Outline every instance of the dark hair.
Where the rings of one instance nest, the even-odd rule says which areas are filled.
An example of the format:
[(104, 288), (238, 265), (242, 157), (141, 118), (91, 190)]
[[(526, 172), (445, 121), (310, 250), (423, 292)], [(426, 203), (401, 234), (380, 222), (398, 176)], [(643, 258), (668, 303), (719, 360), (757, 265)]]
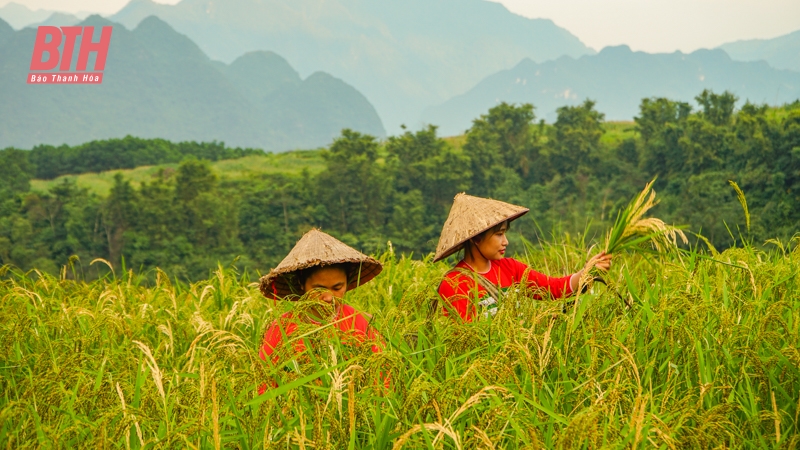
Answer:
[(478, 242), (482, 241), (486, 236), (496, 233), (506, 224), (506, 231), (510, 230), (511, 221), (506, 220), (481, 233), (473, 238), (470, 239), (465, 242), (463, 247), (465, 254), (469, 252), (469, 247), (474, 245), (473, 241)]
[(335, 268), (340, 269), (344, 272), (349, 285), (352, 268), (352, 264), (344, 263), (335, 263), (337, 264), (319, 265), (297, 271), (295, 275), (301, 291), (303, 290), (305, 283), (315, 272), (324, 268)]

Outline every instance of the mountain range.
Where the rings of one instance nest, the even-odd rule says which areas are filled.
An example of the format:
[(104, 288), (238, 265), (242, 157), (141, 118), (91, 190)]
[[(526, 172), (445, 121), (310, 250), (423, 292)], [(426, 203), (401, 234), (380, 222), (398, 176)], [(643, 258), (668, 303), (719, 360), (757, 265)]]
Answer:
[(81, 22), (82, 19), (77, 16), (71, 14), (59, 12), (53, 12), (48, 18), (43, 21), (31, 25), (31, 27), (46, 26), (73, 26)]
[(764, 61), (752, 62), (733, 61), (723, 50), (699, 50), (692, 53), (651, 54), (631, 51), (627, 46), (605, 47), (599, 54), (576, 58), (565, 57), (539, 64), (527, 58), (511, 69), (501, 71), (486, 78), (470, 90), (439, 105), (426, 109), (421, 121), (439, 126), (443, 135), (459, 134), (471, 126), (471, 121), (501, 101), (512, 103), (532, 103), (536, 108), (537, 115), (551, 122), (556, 119), (556, 108), (567, 105), (576, 105), (588, 98), (597, 102), (596, 108), (606, 114), (607, 120), (631, 120), (637, 113), (643, 97), (663, 97), (695, 103), (693, 99), (705, 89), (721, 92), (728, 89), (744, 101), (774, 104), (794, 101), (800, 98), (800, 72), (774, 69)]
[[(730, 90), (742, 99), (773, 104), (798, 99), (797, 75), (800, 71), (800, 31), (769, 40), (741, 41), (691, 53), (651, 54), (630, 51), (626, 46), (606, 48), (598, 54), (549, 20), (524, 18), (509, 12), (500, 4), (482, 0), (204, 0), (183, 0), (172, 6), (146, 0), (133, 0), (111, 18), (132, 28), (130, 49), (150, 55), (145, 59), (111, 63), (103, 86), (92, 86), (90, 103), (109, 102), (111, 97), (137, 105), (153, 94), (156, 98), (146, 112), (160, 121), (148, 124), (146, 115), (127, 114), (109, 126), (71, 125), (63, 131), (71, 143), (93, 126), (90, 135), (131, 133), (146, 136), (188, 136), (192, 139), (218, 139), (276, 150), (327, 144), (343, 125), (380, 136), (400, 131), (400, 125), (439, 124), (442, 134), (459, 134), (498, 101), (535, 103), (539, 116), (553, 121), (557, 107), (594, 99), (609, 119), (629, 120), (636, 114), (642, 97), (662, 96), (688, 101), (704, 89)], [(13, 2), (0, 9), (0, 17), (14, 13), (18, 24), (28, 19), (31, 24), (73, 25), (79, 18), (46, 10), (35, 13)], [(19, 70), (29, 62), (32, 36), (17, 39), (16, 49), (0, 49), (0, 56), (18, 52), (15, 69), (0, 59), (0, 74)], [(140, 80), (152, 76), (135, 64), (151, 64), (149, 57), (162, 73), (180, 76), (187, 67), (199, 72), (183, 83), (171, 78), (148, 84)], [(0, 92), (0, 97), (14, 98), (23, 105), (28, 87), (17, 92)], [(230, 107), (236, 124), (223, 128), (224, 118), (213, 119)], [(114, 67), (126, 68), (112, 79), (125, 80), (126, 87), (109, 88)], [(35, 132), (12, 142), (35, 142)], [(164, 32), (165, 40), (151, 40), (148, 33)], [(0, 25), (0, 36), (20, 33)], [(40, 86), (32, 92), (48, 92), (52, 87)], [(47, 135), (49, 143), (63, 134)], [(24, 129), (1, 124), (13, 132)], [(102, 99), (95, 99), (97, 92), (109, 94)], [(82, 86), (68, 92), (84, 92)], [(113, 111), (100, 117), (115, 117)]]
[(53, 14), (53, 11), (43, 10), (31, 10), (25, 6), (17, 3), (12, 2), (0, 7), (0, 18), (13, 28), (18, 29), (36, 23), (43, 21)]
[(800, 71), (800, 30), (772, 39), (763, 39), (743, 40), (725, 44), (718, 47), (728, 53), (732, 59), (742, 61), (754, 61), (763, 60), (767, 62), (772, 66), (779, 69), (786, 69)]
[(140, 137), (158, 137), (173, 140), (222, 141), (231, 146), (253, 147), (276, 151), (298, 148), (313, 148), (326, 145), (346, 127), (381, 137), (386, 135), (379, 116), (364, 96), (351, 86), (325, 72), (316, 72), (304, 79), (282, 57), (270, 52), (251, 52), (239, 57), (229, 65), (210, 60), (193, 42), (156, 17), (147, 17), (132, 31), (98, 16), (91, 16), (78, 25), (94, 25), (97, 41), (101, 25), (115, 26), (102, 85), (29, 85), (25, 83), (30, 63), (36, 30), (31, 27), (16, 31), (0, 19), (0, 78), (14, 89), (0, 89), (0, 147), (11, 146), (26, 148), (39, 144), (78, 144), (89, 140), (134, 135)]
[(390, 132), (399, 132), (401, 124), (416, 120), (425, 107), (441, 102), (468, 89), (487, 75), (511, 67), (525, 57), (538, 61), (553, 59), (565, 55), (576, 57), (594, 52), (573, 35), (546, 19), (530, 19), (511, 13), (502, 4), (479, 0), (183, 0), (175, 5), (159, 4), (148, 0), (134, 0), (110, 18), (131, 28), (145, 17), (156, 15), (193, 40), (213, 59), (229, 62), (248, 50), (270, 50), (285, 57), (302, 75), (321, 69), (356, 87), (373, 103)]
[(10, 2), (0, 8), (0, 20), (7, 22), (13, 29), (20, 29), (27, 26), (50, 25), (72, 25), (88, 17), (91, 13), (82, 11), (74, 14), (70, 14), (58, 11), (40, 9), (32, 10), (25, 6), (14, 2)]

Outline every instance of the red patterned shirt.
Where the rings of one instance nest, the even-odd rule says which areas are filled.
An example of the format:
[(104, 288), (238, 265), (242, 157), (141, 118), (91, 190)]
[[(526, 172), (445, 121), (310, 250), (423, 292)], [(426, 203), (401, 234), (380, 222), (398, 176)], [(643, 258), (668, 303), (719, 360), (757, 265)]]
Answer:
[[(497, 299), (486, 297), (486, 289), (477, 282), (470, 274), (475, 272), (463, 259), (449, 272), (445, 276), (438, 289), (438, 293), (446, 303), (443, 314), (448, 315), (448, 310), (453, 309), (465, 322), (472, 322), (477, 312), (476, 305), (470, 299), (479, 300), (478, 304), (489, 307), (496, 306)], [(491, 266), (488, 272), (482, 275), (501, 290), (505, 291), (514, 285), (521, 284), (534, 289), (545, 289), (552, 298), (561, 298), (573, 294), (570, 282), (571, 275), (563, 277), (550, 277), (531, 269), (525, 264), (512, 258), (504, 258), (496, 261), (490, 261)], [(541, 300), (541, 294), (534, 297)]]

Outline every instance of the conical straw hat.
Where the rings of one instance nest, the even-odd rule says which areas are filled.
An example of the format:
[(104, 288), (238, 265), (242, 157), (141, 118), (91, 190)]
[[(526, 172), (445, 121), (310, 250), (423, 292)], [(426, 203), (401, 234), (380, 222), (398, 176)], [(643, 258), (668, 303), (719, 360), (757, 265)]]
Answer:
[(280, 264), (260, 279), (260, 290), (265, 297), (279, 299), (302, 295), (302, 290), (296, 275), (298, 271), (315, 266), (323, 266), (341, 263), (350, 263), (356, 268), (350, 272), (347, 289), (351, 290), (371, 280), (382, 271), (382, 264), (375, 259), (361, 253), (329, 235), (317, 229), (312, 229), (303, 236)]
[(458, 193), (455, 198), (447, 219), (443, 227), (434, 258), (434, 262), (441, 260), (461, 249), (464, 243), (474, 237), (505, 221), (511, 221), (527, 213), (530, 209), (496, 200), (467, 195), (463, 193)]

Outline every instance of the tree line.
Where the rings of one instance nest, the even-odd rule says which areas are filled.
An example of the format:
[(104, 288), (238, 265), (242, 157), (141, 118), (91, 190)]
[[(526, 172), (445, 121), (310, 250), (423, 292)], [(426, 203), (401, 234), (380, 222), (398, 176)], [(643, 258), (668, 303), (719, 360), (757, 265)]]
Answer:
[[(101, 256), (118, 268), (148, 269), (158, 267), (179, 278), (194, 279), (205, 277), (220, 262), (263, 272), (276, 265), (305, 231), (317, 226), (364, 252), (378, 252), (391, 243), (395, 250), (420, 257), (433, 251), (454, 195), (460, 191), (528, 206), (532, 212), (514, 223), (511, 234), (533, 241), (579, 235), (600, 239), (618, 210), (654, 176), (661, 203), (653, 212), (670, 223), (685, 225), (720, 250), (744, 239), (759, 245), (771, 238), (790, 239), (798, 230), (800, 212), (800, 101), (777, 108), (747, 103), (737, 110), (734, 94), (705, 91), (696, 97), (698, 107), (662, 98), (643, 98), (631, 134), (616, 140), (593, 102), (559, 108), (554, 124), (537, 121), (533, 105), (499, 104), (477, 119), (462, 138), (441, 139), (434, 125), (381, 140), (347, 129), (324, 151), (325, 170), (318, 174), (273, 174), (243, 179), (219, 180), (206, 157), (185, 159), (174, 173), (166, 172), (136, 188), (119, 174), (108, 197), (97, 196), (67, 180), (44, 193), (30, 191), (29, 181), (39, 170), (33, 154), (10, 149), (0, 152), (0, 263), (55, 272), (75, 254), (86, 271), (86, 262)], [(750, 220), (746, 216), (729, 179), (737, 182), (746, 195)], [(93, 162), (86, 161), (74, 167), (89, 167)]]
[(219, 142), (181, 142), (175, 143), (162, 139), (147, 139), (128, 136), (120, 139), (97, 140), (75, 146), (63, 145), (59, 146), (47, 145), (38, 145), (29, 151), (17, 150), (10, 148), (4, 150), (4, 158), (13, 158), (16, 164), (23, 169), (24, 173), (38, 179), (52, 179), (62, 175), (105, 171), (168, 163), (178, 163), (190, 157), (212, 161), (227, 159), (233, 159), (255, 154), (263, 154), (262, 150), (247, 148), (230, 148)]

